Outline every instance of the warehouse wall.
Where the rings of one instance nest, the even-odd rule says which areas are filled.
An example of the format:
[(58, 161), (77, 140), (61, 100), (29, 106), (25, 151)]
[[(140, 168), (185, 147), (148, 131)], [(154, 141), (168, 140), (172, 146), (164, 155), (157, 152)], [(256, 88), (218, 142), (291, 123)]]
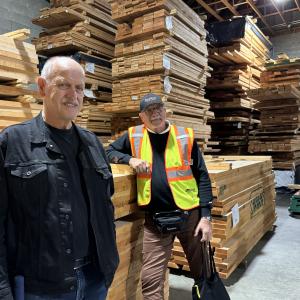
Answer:
[(49, 7), (49, 2), (45, 0), (0, 0), (0, 34), (3, 33), (23, 28), (30, 28), (32, 37), (37, 36), (41, 29), (40, 27), (36, 26), (31, 23), (31, 19), (38, 16), (40, 8)]
[(283, 52), (288, 54), (291, 58), (294, 57), (300, 57), (300, 32), (295, 32), (297, 33), (292, 33), (284, 35), (281, 35), (274, 37), (271, 38), (271, 42), (273, 43), (274, 50), (273, 48), (273, 58), (276, 58), (277, 54)]

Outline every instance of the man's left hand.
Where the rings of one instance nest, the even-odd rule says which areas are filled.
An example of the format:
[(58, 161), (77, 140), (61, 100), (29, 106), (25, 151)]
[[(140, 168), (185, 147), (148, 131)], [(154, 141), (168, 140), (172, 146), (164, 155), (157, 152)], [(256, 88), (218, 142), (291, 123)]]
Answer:
[(202, 237), (201, 242), (208, 241), (210, 241), (212, 237), (212, 226), (210, 221), (205, 218), (201, 218), (195, 230), (194, 235), (194, 236), (198, 236), (200, 230), (202, 233)]

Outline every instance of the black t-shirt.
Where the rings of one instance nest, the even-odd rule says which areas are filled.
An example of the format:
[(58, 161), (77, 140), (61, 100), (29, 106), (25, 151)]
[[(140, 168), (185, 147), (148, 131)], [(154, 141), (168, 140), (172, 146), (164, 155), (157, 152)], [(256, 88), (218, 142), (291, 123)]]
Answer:
[(86, 195), (85, 188), (82, 178), (81, 166), (78, 159), (78, 155), (80, 147), (80, 140), (74, 126), (69, 129), (58, 129), (46, 124), (49, 131), (50, 136), (57, 145), (65, 157), (67, 162), (67, 168), (68, 166), (67, 174), (69, 174), (69, 192), (66, 197), (65, 201), (69, 201), (71, 205), (70, 209), (71, 209), (70, 213), (71, 219), (70, 218), (71, 225), (69, 226), (73, 241), (74, 257), (75, 259), (84, 257), (90, 254), (89, 247), (89, 211), (88, 207), (89, 207)]
[(152, 170), (151, 191), (151, 201), (148, 207), (149, 210), (154, 212), (161, 211), (166, 211), (176, 209), (176, 207), (169, 184), (168, 183), (165, 167), (165, 156), (164, 154), (169, 134), (169, 130), (168, 132), (161, 134), (157, 134), (149, 132), (149, 136), (152, 147), (153, 155), (153, 166)]

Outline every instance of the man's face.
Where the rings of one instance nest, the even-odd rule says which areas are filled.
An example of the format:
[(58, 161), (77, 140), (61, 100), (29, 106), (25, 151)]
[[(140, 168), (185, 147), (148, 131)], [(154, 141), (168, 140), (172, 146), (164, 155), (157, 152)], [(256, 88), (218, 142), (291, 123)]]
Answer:
[(84, 76), (83, 72), (77, 64), (71, 64), (67, 67), (55, 66), (53, 73), (48, 80), (44, 80), (43, 87), (40, 86), (41, 93), (44, 93), (44, 113), (46, 122), (55, 127), (60, 128), (67, 128), (71, 126), (71, 122), (76, 118), (82, 106), (84, 93)]
[(166, 126), (166, 111), (165, 107), (161, 104), (154, 104), (152, 105), (151, 105), (144, 111), (139, 114), (141, 119), (146, 127), (155, 132), (159, 133), (165, 130)]

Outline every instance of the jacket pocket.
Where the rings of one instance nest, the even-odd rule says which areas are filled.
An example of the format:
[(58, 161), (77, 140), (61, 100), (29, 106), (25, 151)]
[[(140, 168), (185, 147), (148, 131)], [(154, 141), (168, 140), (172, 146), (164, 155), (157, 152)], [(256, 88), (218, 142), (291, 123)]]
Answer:
[(39, 165), (33, 165), (23, 166), (19, 166), (14, 169), (11, 170), (11, 175), (21, 178), (25, 179), (29, 179), (33, 178), (43, 172), (47, 170), (47, 165), (43, 164)]
[(32, 217), (37, 217), (38, 212), (34, 212), (39, 210), (40, 205), (39, 201), (47, 196), (48, 172), (47, 173), (48, 166), (44, 163), (27, 163), (11, 166), (9, 168), (8, 175), (8, 181), (10, 196), (16, 206), (16, 208), (20, 213), (21, 209)]

